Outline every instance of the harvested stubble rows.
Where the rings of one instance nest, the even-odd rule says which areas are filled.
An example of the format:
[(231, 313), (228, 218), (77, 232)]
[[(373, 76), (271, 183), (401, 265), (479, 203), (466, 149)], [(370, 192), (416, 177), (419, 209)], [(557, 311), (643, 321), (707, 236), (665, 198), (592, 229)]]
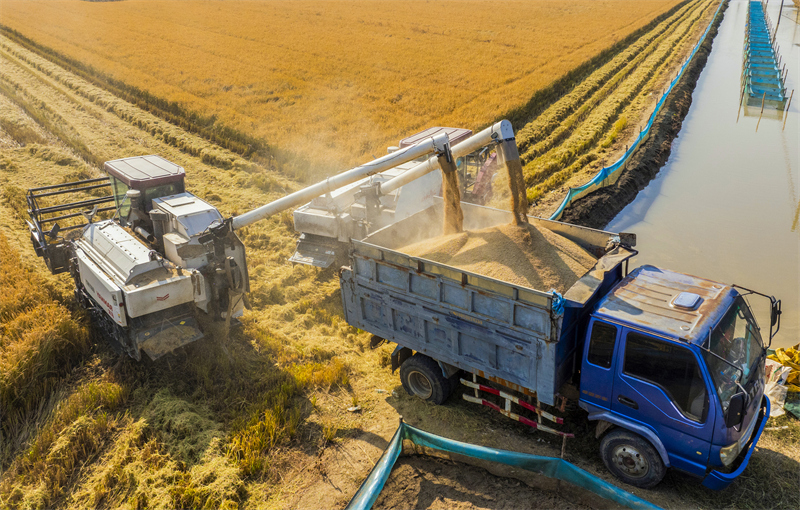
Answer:
[[(717, 0), (696, 0), (688, 3), (595, 71), (580, 84), (519, 130), (517, 139), (524, 166), (529, 201), (535, 202), (548, 193), (561, 187), (575, 175), (593, 164), (612, 163), (611, 156), (625, 150), (621, 143), (614, 143), (622, 132), (633, 134), (639, 125), (628, 125), (645, 121), (655, 101), (662, 91), (660, 87), (671, 78), (662, 72), (667, 69), (675, 69), (695, 42), (697, 37), (718, 4)], [(497, 203), (505, 197), (497, 196)]]
[[(350, 364), (359, 357), (366, 341), (340, 319), (335, 280), (321, 280), (316, 271), (284, 264), (295, 243), (288, 214), (241, 231), (251, 266), (253, 311), (243, 321), (243, 328), (222, 344), (215, 335), (162, 364), (137, 363), (117, 357), (100, 338), (89, 340), (84, 316), (75, 310), (70, 277), (50, 275), (32, 250), (24, 222), (26, 188), (101, 175), (93, 161), (158, 152), (188, 169), (188, 189), (218, 205), (226, 216), (269, 201), (298, 185), (136, 108), (5, 39), (0, 39), (0, 282), (0, 451), (0, 508), (100, 507), (235, 508), (249, 496), (248, 486), (268, 484), (256, 493), (269, 495), (276, 489), (272, 449), (287, 446), (301, 431), (306, 445), (324, 445), (321, 429), (336, 439), (344, 423), (334, 403), (349, 385)], [(209, 152), (227, 160), (227, 170), (204, 160)], [(338, 342), (336, 353), (325, 347)], [(359, 426), (348, 416), (347, 426)]]
[(596, 264), (597, 259), (570, 240), (534, 224), (517, 225), (507, 224), (499, 226), (447, 235), (422, 241), (402, 248), (402, 252), (415, 257), (424, 258), (517, 285), (545, 291), (553, 289), (563, 293)]
[(397, 1), (265, 1), (259, 2), (134, 0), (98, 3), (73, 0), (3, 0), (3, 24), (34, 40), (76, 59), (100, 72), (209, 116), (323, 166), (327, 162), (334, 170), (362, 155), (378, 154), (404, 136), (434, 124), (480, 128), (500, 113), (521, 107), (535, 92), (677, 4), (679, 0), (587, 0), (489, 3), (475, 0), (454, 0), (441, 2)]

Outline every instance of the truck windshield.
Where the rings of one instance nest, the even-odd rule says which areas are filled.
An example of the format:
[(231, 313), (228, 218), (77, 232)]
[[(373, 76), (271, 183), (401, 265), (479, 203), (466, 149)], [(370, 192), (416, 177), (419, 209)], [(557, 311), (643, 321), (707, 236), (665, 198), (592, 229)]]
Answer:
[(705, 351), (704, 355), (712, 376), (716, 390), (725, 412), (732, 397), (737, 391), (737, 382), (743, 386), (747, 384), (757, 368), (756, 364), (764, 350), (758, 327), (745, 300), (740, 296), (734, 302), (723, 318), (711, 332), (709, 346), (711, 352), (729, 362), (728, 363)]

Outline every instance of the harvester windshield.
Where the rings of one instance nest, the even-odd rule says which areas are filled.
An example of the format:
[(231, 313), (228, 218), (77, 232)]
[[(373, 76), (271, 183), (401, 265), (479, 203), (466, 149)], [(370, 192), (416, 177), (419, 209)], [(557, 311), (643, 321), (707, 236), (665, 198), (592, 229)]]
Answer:
[(759, 329), (749, 307), (743, 297), (738, 296), (723, 318), (711, 332), (709, 350), (705, 357), (711, 372), (718, 395), (723, 405), (723, 409), (727, 410), (731, 398), (737, 391), (737, 383), (743, 386), (749, 383), (753, 374), (757, 372), (757, 363), (764, 352), (764, 348)]
[(128, 216), (131, 204), (126, 199), (126, 194), (131, 188), (142, 192), (144, 200), (143, 204), (145, 212), (150, 212), (152, 199), (184, 192), (184, 177), (185, 173), (183, 168), (158, 156), (151, 155), (126, 158), (105, 162), (104, 169), (108, 174), (111, 181), (115, 203), (120, 217), (124, 218)]

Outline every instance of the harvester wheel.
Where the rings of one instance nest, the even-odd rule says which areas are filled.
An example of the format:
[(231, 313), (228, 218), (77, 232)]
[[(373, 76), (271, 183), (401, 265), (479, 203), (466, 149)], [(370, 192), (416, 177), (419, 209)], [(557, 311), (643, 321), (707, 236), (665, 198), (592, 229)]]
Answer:
[(438, 405), (443, 404), (452, 392), (453, 386), (450, 380), (444, 377), (438, 363), (424, 354), (416, 353), (405, 361), (400, 368), (400, 378), (403, 386), (409, 395), (415, 396)]

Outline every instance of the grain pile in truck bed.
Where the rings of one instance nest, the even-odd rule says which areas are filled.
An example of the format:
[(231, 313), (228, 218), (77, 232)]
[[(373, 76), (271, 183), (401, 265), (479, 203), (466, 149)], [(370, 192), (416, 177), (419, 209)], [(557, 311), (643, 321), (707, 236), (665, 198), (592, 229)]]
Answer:
[(518, 285), (544, 291), (555, 289), (562, 293), (568, 289), (596, 263), (596, 258), (571, 241), (545, 228), (531, 224), (518, 226), (510, 223), (489, 228), (442, 236), (412, 244), (399, 250), (406, 254), (450, 265), (464, 270)]

